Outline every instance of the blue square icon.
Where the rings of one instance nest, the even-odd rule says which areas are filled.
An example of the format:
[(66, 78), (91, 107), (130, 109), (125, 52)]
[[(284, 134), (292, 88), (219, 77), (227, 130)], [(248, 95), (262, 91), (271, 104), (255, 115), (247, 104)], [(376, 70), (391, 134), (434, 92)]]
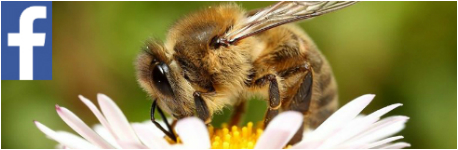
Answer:
[(35, 1), (31, 2), (27, 1), (1, 1), (1, 22), (2, 20), (1, 33), (1, 62), (2, 80), (52, 80), (52, 2), (43, 2)]

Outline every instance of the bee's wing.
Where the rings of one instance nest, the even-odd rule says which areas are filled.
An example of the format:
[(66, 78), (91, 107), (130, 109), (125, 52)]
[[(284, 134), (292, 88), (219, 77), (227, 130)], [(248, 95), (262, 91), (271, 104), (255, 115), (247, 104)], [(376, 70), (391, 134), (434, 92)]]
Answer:
[(239, 23), (235, 24), (232, 29), (227, 32), (219, 41), (223, 43), (229, 44), (258, 33), (284, 24), (314, 17), (331, 12), (336, 10), (341, 9), (356, 3), (355, 1), (320, 1), (314, 2), (306, 1), (304, 2), (291, 1), (287, 2), (280, 2), (270, 7), (257, 11), (256, 14), (250, 16), (244, 20)]

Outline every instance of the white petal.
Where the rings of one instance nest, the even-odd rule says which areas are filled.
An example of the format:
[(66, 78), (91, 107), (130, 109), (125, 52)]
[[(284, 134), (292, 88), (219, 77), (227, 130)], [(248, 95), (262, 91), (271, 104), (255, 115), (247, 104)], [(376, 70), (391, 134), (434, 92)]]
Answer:
[(183, 142), (183, 145), (187, 147), (194, 148), (206, 149), (210, 148), (210, 143), (209, 134), (207, 129), (204, 123), (199, 119), (195, 117), (187, 117), (189, 118), (185, 118), (178, 121), (175, 127), (175, 129), (180, 138)]
[(333, 146), (335, 146), (349, 139), (365, 130), (369, 128), (371, 124), (372, 124), (380, 119), (380, 117), (392, 110), (400, 106), (402, 106), (402, 104), (394, 104), (385, 107), (369, 115), (362, 118), (355, 119), (348, 124), (339, 132), (335, 134), (331, 137), (326, 139), (326, 141), (319, 147), (322, 148), (329, 148)]
[(110, 125), (109, 125), (113, 131), (114, 130), (115, 134), (117, 134), (118, 140), (118, 141), (122, 141), (130, 143), (140, 143), (136, 135), (125, 116), (120, 109), (110, 98), (103, 94), (98, 94), (97, 96), (99, 104), (104, 115)]
[(55, 146), (55, 149), (69, 149), (67, 147), (61, 144), (59, 144)]
[(317, 128), (313, 134), (314, 138), (324, 138), (335, 132), (344, 125), (346, 124), (357, 116), (372, 100), (375, 96), (376, 95), (371, 94), (368, 94), (361, 96), (353, 100), (342, 107), (333, 114), (318, 127)]
[[(309, 149), (316, 148), (323, 143), (323, 140), (312, 140), (314, 139), (310, 140), (306, 142), (308, 144), (304, 144), (303, 145), (304, 141), (302, 141), (291, 147), (293, 149)], [(308, 128), (306, 128), (303, 135), (303, 139), (305, 139), (305, 137), (308, 137), (312, 135), (314, 131), (314, 129)]]
[(371, 120), (368, 122), (373, 123), (380, 119), (380, 117), (381, 117), (392, 110), (398, 107), (402, 106), (402, 104), (398, 103), (396, 104), (394, 104), (390, 105), (378, 110), (375, 112), (371, 114), (366, 117), (367, 120)]
[(117, 135), (115, 133), (111, 128), (104, 116), (101, 113), (97, 107), (89, 100), (81, 95), (79, 95), (80, 100), (90, 109), (102, 125), (110, 132), (111, 136), (112, 136), (116, 139), (117, 139)]
[(371, 94), (366, 94), (355, 99), (351, 101), (342, 107), (334, 113), (327, 119), (308, 136), (304, 138), (301, 142), (297, 143), (293, 148), (318, 148), (316, 147), (311, 147), (311, 145), (316, 146), (320, 146), (319, 141), (326, 139), (334, 134), (338, 132), (346, 125), (358, 116), (359, 113), (371, 102), (375, 95)]
[(146, 146), (136, 142), (121, 141), (117, 141), (123, 149), (147, 149), (147, 147)]
[(97, 124), (93, 126), (93, 130), (108, 142), (116, 148), (121, 148), (119, 144), (118, 144), (116, 140), (108, 130), (103, 126), (99, 124)]
[(185, 145), (181, 144), (175, 144), (171, 145), (170, 149), (190, 149), (190, 147), (186, 147)]
[(367, 143), (379, 140), (387, 137), (397, 133), (403, 129), (405, 125), (406, 121), (410, 118), (403, 116), (393, 116), (381, 120), (373, 124), (367, 129), (354, 137), (350, 140), (348, 140), (352, 142), (350, 143)]
[[(153, 124), (151, 120), (149, 120), (139, 123), (147, 127), (154, 132), (154, 134), (158, 136), (159, 137), (164, 137), (165, 135), (162, 131)], [(158, 123), (163, 127), (167, 126), (166, 125), (163, 120), (157, 120)], [(173, 122), (173, 119), (169, 118), (166, 120), (169, 122)]]
[(310, 139), (312, 140), (304, 141), (304, 140), (298, 143), (293, 146), (292, 145), (292, 149), (317, 149), (323, 142), (322, 140), (318, 140)]
[(56, 109), (58, 114), (64, 122), (65, 122), (74, 130), (79, 134), (90, 142), (102, 148), (115, 148), (111, 145), (92, 130), (79, 118), (77, 116), (67, 109), (63, 107), (58, 107), (60, 106), (56, 105)]
[(48, 136), (50, 138), (62, 144), (61, 146), (67, 147), (75, 149), (92, 149), (97, 148), (97, 147), (82, 139), (74, 135), (75, 136), (69, 136), (70, 133), (65, 134), (56, 132), (37, 121), (34, 121), (34, 122), (38, 129)]
[(258, 140), (255, 149), (280, 149), (285, 147), (287, 143), (294, 135), (302, 124), (303, 120), (303, 116), (301, 113), (292, 111), (288, 111), (280, 114), (273, 119), (266, 128), (264, 132)]
[(403, 136), (396, 136), (394, 137), (387, 138), (373, 143), (372, 143), (365, 146), (361, 147), (363, 149), (367, 149), (372, 148), (386, 144), (400, 139), (403, 139)]
[(400, 149), (412, 146), (408, 143), (402, 142), (396, 142), (398, 143), (389, 144), (383, 147), (380, 147), (380, 149)]
[[(165, 149), (170, 147), (170, 144), (163, 138), (161, 138), (165, 135), (163, 134), (159, 136), (150, 128), (143, 124), (139, 124), (135, 123), (137, 124), (132, 124), (132, 126), (135, 131), (139, 137), (142, 142), (147, 146), (152, 149)], [(150, 124), (150, 126), (155, 126), (152, 124)]]
[[(64, 131), (56, 131), (60, 138), (68, 140), (76, 144), (77, 143), (78, 143), (78, 147), (82, 147), (77, 149), (97, 148), (96, 149), (98, 148), (94, 145), (90, 143), (86, 140), (81, 138), (81, 137), (71, 133)], [(66, 148), (76, 149), (77, 148), (72, 148), (72, 146), (66, 146)]]

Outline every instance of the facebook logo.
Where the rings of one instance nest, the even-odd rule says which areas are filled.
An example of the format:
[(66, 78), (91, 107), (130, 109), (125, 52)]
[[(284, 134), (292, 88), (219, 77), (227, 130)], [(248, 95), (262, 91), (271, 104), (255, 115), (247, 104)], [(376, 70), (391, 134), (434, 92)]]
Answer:
[(1, 80), (52, 80), (52, 2), (42, 2), (36, 1), (32, 2), (20, 1), (2, 1), (1, 4)]

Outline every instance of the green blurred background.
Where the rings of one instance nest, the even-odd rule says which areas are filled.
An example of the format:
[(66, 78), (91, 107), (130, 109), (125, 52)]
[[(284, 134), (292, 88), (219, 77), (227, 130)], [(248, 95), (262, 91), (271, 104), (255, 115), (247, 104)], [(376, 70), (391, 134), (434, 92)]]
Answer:
[[(333, 68), (339, 87), (340, 103), (344, 104), (362, 94), (373, 93), (377, 95), (374, 101), (364, 112), (369, 113), (384, 106), (395, 103), (403, 103), (404, 106), (393, 111), (389, 115), (401, 114), (411, 117), (405, 130), (400, 133), (405, 136), (404, 140), (411, 143), (413, 148), (456, 148), (457, 134), (457, 64), (457, 2), (360, 2), (354, 6), (304, 22), (299, 23), (314, 40), (328, 59)], [(53, 2), (53, 81), (2, 81), (2, 144), (2, 148), (53, 148), (57, 143), (46, 138), (33, 124), (31, 120), (37, 120), (54, 129), (72, 131), (57, 115), (54, 108), (55, 104), (67, 107), (91, 125), (98, 122), (89, 110), (78, 100), (77, 95), (81, 94), (95, 101), (96, 93), (104, 93), (113, 98), (125, 113), (128, 119), (133, 122), (148, 120), (151, 101), (137, 84), (133, 63), (144, 41), (150, 37), (164, 38), (168, 29), (175, 20), (188, 13), (220, 2)], [(251, 101), (245, 121), (261, 121), (265, 110), (263, 101)], [(274, 2), (236, 2), (247, 9), (266, 7)], [(217, 125), (226, 120), (230, 110), (226, 109), (224, 114), (216, 116), (214, 123)]]

